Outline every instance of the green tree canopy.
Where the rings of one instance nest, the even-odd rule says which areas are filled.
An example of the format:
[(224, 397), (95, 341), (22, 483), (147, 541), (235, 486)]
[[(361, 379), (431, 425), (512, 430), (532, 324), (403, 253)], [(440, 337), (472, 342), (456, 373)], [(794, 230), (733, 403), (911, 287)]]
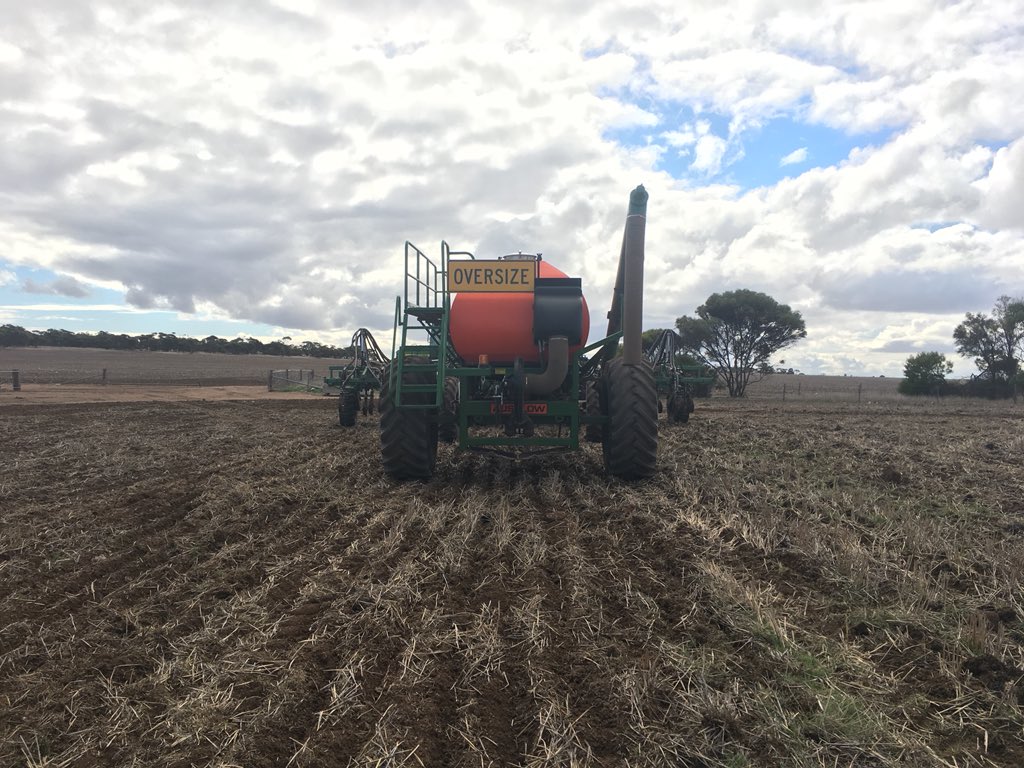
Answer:
[(937, 352), (922, 352), (908, 358), (904, 366), (904, 380), (900, 382), (897, 390), (903, 394), (913, 395), (932, 394), (940, 394), (945, 382), (945, 376), (953, 371), (953, 363), (946, 358), (944, 354)]
[(683, 316), (677, 319), (676, 325), (684, 347), (703, 363), (715, 369), (727, 386), (730, 396), (742, 398), (751, 379), (758, 380), (771, 370), (769, 360), (772, 355), (806, 337), (806, 328), (801, 314), (764, 293), (741, 289), (712, 295), (696, 311), (696, 317)]
[(991, 315), (967, 313), (964, 321), (955, 328), (953, 336), (958, 352), (965, 357), (972, 358), (980, 373), (994, 384), (999, 381), (1013, 382), (1020, 371), (1020, 361), (1024, 354), (1024, 299), (1003, 296), (998, 299)]

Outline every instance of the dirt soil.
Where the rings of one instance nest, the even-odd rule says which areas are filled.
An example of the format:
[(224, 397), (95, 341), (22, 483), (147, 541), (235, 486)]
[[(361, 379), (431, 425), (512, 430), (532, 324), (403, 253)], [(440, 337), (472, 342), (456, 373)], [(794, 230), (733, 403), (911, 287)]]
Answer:
[(429, 483), (395, 485), (381, 474), (373, 419), (346, 431), (337, 426), (332, 399), (306, 398), (282, 401), (197, 401), (4, 406), (0, 412), (0, 765), (51, 766), (1024, 766), (1024, 421), (1020, 407), (777, 408), (718, 400), (700, 403), (690, 425), (662, 425), (658, 476), (628, 485), (602, 474), (600, 448), (518, 463), (441, 447), (437, 477)]
[(105, 369), (106, 384), (127, 385), (149, 384), (164, 385), (266, 385), (269, 370), (313, 370), (319, 375), (324, 375), (330, 365), (345, 364), (346, 360), (296, 356), (250, 355), (199, 352), (195, 353), (111, 350), (88, 348), (44, 347), (2, 347), (0, 351), (0, 371), (19, 369), (22, 384), (102, 384)]
[(51, 405), (114, 402), (144, 402), (251, 400), (307, 400), (321, 395), (302, 392), (269, 392), (266, 386), (247, 386), (145, 385), (95, 385), (27, 384), (17, 391), (6, 388), (0, 392), (0, 409), (9, 406), (47, 404)]

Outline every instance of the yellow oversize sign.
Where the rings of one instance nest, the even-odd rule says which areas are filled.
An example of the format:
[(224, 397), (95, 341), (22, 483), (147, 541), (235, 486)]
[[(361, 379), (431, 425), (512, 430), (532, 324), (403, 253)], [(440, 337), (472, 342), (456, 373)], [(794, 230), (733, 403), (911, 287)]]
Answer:
[(477, 260), (475, 261), (449, 261), (447, 279), (449, 292), (533, 292), (536, 273), (536, 263), (520, 261)]

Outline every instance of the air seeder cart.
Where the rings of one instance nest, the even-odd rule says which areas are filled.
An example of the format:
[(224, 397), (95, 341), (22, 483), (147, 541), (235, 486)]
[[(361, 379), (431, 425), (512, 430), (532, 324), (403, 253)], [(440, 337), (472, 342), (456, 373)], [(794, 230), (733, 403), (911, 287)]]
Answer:
[(606, 471), (624, 479), (646, 478), (655, 472), (658, 434), (658, 396), (654, 372), (642, 351), (643, 270), (647, 193), (641, 185), (631, 193), (606, 337), (588, 344), (589, 316), (579, 278), (570, 278), (537, 255), (519, 253), (488, 261), (442, 243), (439, 263), (408, 242), (405, 246), (405, 293), (396, 300), (393, 352), (381, 390), (381, 447), (384, 469), (395, 479), (428, 478), (434, 473), (438, 440), (456, 442), (460, 448), (517, 457), (531, 453), (578, 449), (582, 428), (602, 445)]

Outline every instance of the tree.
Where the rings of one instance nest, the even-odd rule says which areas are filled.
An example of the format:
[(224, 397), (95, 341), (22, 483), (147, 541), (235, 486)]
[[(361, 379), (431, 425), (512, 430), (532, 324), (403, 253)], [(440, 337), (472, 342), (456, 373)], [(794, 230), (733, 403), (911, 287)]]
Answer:
[(0, 347), (7, 346), (22, 347), (35, 345), (39, 343), (35, 335), (22, 327), (9, 324), (4, 324), (0, 326)]
[(1002, 296), (997, 301), (991, 317), (981, 313), (977, 314), (967, 313), (965, 320), (956, 327), (953, 336), (958, 351), (962, 356), (972, 358), (982, 376), (990, 380), (994, 396), (1000, 383), (1013, 387), (1020, 371), (1020, 358), (1024, 356), (1024, 299)]
[(951, 373), (953, 369), (953, 363), (946, 358), (944, 354), (937, 352), (923, 352), (907, 358), (904, 368), (904, 379), (898, 386), (898, 391), (903, 394), (911, 395), (934, 394), (941, 394), (945, 383), (945, 376)]
[(31, 331), (19, 326), (5, 324), (0, 326), (0, 346), (55, 346), (131, 350), (138, 349), (154, 351), (213, 352), (240, 354), (270, 353), (291, 356), (307, 354), (321, 358), (328, 357), (338, 358), (351, 357), (352, 349), (325, 345), (315, 342), (304, 342), (299, 347), (288, 344), (290, 337), (283, 337), (280, 342), (271, 342), (268, 346), (253, 337), (246, 338), (240, 337), (230, 341), (212, 335), (200, 339), (168, 333), (152, 333), (133, 336), (99, 331), (95, 333), (69, 331), (62, 329), (49, 329), (45, 331)]
[(697, 317), (683, 316), (675, 321), (683, 346), (701, 362), (716, 370), (725, 382), (731, 397), (743, 397), (751, 379), (758, 380), (771, 371), (769, 357), (806, 337), (805, 323), (800, 313), (761, 292), (741, 289), (712, 295), (696, 311)]

